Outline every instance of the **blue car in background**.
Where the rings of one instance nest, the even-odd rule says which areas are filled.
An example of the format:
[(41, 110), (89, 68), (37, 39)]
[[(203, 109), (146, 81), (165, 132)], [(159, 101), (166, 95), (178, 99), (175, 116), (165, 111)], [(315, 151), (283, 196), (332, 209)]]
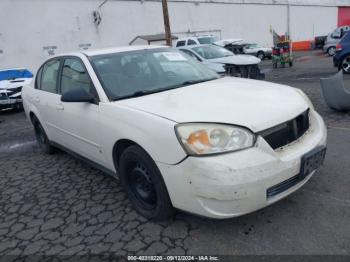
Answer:
[(337, 45), (336, 48), (336, 52), (334, 56), (333, 57), (333, 62), (334, 66), (341, 70), (346, 74), (350, 74), (350, 33), (347, 33)]
[(21, 93), (23, 86), (28, 85), (32, 82), (33, 75), (28, 69), (22, 68), (14, 68), (10, 69), (0, 69), (0, 110), (5, 109), (22, 109), (22, 100)]

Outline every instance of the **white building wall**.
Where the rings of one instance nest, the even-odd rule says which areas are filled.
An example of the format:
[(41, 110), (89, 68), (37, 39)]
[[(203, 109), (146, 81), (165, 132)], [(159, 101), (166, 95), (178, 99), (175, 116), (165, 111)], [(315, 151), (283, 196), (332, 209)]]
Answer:
[(335, 29), (337, 25), (338, 13), (338, 7), (308, 6), (290, 6), (290, 23), (291, 37), (294, 41), (307, 40), (312, 39), (316, 36), (325, 35)]
[[(49, 56), (47, 50), (43, 50), (43, 46), (57, 46), (55, 53), (77, 50), (79, 44), (91, 43), (93, 49), (111, 46), (127, 45), (136, 35), (154, 34), (163, 32), (163, 23), (161, 3), (156, 1), (109, 1), (101, 8), (102, 22), (98, 27), (93, 24), (92, 13), (102, 1), (86, 0), (0, 0), (0, 51), (0, 68), (15, 67), (27, 67), (32, 70), (36, 70), (40, 63)], [(285, 33), (287, 29), (287, 6), (283, 4), (267, 5), (257, 3), (253, 4), (243, 4), (247, 2), (259, 2), (259, 0), (230, 0), (222, 0), (212, 0), (218, 2), (169, 2), (169, 8), (172, 31), (183, 34), (187, 31), (210, 30), (220, 30), (222, 38), (243, 38), (249, 41), (254, 41), (267, 45), (272, 45), (271, 27), (281, 34)], [(324, 35), (337, 26), (337, 7), (333, 6), (291, 6), (291, 34), (294, 41), (310, 39), (317, 35)], [(329, 4), (330, 0), (324, 0), (325, 3)], [(285, 0), (273, 1), (280, 2)]]

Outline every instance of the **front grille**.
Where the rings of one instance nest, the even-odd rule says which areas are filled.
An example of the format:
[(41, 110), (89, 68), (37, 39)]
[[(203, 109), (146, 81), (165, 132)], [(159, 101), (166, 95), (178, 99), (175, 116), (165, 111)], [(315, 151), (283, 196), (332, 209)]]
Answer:
[(11, 88), (7, 89), (7, 95), (10, 96), (11, 96), (18, 93), (22, 91), (22, 85), (21, 87)]
[(309, 109), (295, 118), (289, 121), (263, 131), (259, 133), (273, 149), (279, 148), (289, 144), (298, 139), (305, 134), (305, 133), (309, 128)]
[(294, 186), (303, 180), (306, 177), (299, 176), (301, 175), (296, 175), (278, 184), (267, 189), (266, 195), (267, 199), (268, 199), (285, 191)]
[(230, 64), (226, 64), (225, 67), (226, 75), (230, 76), (255, 79), (260, 79), (261, 77), (260, 71), (257, 65), (239, 65), (241, 66)]

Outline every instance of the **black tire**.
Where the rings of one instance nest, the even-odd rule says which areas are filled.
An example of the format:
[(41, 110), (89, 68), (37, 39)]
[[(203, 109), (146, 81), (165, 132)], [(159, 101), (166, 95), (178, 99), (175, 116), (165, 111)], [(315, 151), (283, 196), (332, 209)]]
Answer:
[(265, 53), (263, 51), (259, 51), (257, 54), (257, 57), (262, 60), (266, 59), (265, 58)]
[(330, 56), (334, 56), (336, 51), (336, 47), (334, 46), (332, 46), (327, 49), (327, 54)]
[(41, 124), (38, 120), (38, 119), (34, 117), (33, 119), (33, 123), (35, 135), (40, 148), (44, 153), (48, 154), (52, 154), (55, 152), (55, 148), (51, 145), (49, 140)]
[(165, 184), (161, 174), (155, 163), (149, 155), (140, 147), (136, 145), (134, 145), (127, 148), (122, 154), (119, 161), (119, 177), (124, 188), (133, 206), (138, 213), (147, 218), (153, 220), (164, 220), (170, 217), (175, 213)]
[(293, 62), (291, 60), (289, 63), (289, 67), (293, 67)]

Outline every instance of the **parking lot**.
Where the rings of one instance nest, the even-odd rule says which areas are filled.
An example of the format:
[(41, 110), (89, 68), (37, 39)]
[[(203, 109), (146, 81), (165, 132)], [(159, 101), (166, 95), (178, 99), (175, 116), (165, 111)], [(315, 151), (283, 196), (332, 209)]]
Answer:
[[(302, 89), (310, 98), (328, 126), (328, 152), (324, 165), (304, 187), (285, 199), (264, 209), (238, 218), (223, 220), (212, 220), (180, 212), (171, 220), (154, 223), (146, 220), (134, 211), (124, 193), (119, 182), (63, 152), (59, 152), (53, 155), (45, 155), (38, 149), (30, 123), (26, 120), (23, 112), (3, 111), (0, 115), (0, 255), (11, 254), (19, 255), (32, 254), (60, 255), (112, 253), (118, 255), (140, 254), (144, 255), (167, 254), (177, 255), (190, 254), (241, 255), (272, 254), (276, 255), (289, 254), (350, 254), (350, 229), (349, 225), (350, 209), (350, 148), (350, 113), (339, 113), (328, 108), (323, 100), (319, 80), (336, 72), (331, 60), (318, 52), (298, 53), (294, 68), (272, 69), (271, 60), (264, 61), (262, 67), (268, 81), (290, 85)], [(350, 84), (350, 80), (345, 79), (346, 84)]]

